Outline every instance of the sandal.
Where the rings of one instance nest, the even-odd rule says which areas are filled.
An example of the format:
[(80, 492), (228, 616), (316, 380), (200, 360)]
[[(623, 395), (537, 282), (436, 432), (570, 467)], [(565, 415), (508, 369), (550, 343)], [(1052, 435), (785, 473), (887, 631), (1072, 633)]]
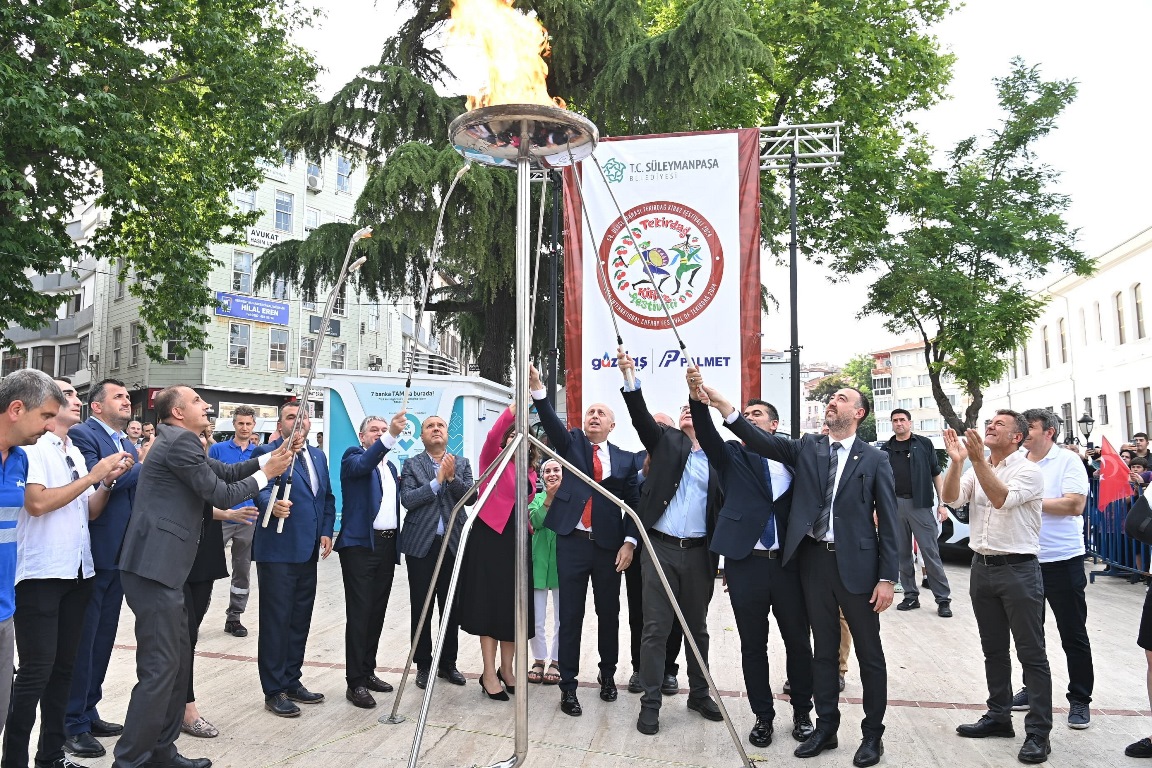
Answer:
[(190, 724), (182, 722), (181, 727), (182, 732), (194, 737), (209, 738), (214, 738), (218, 736), (219, 732), (217, 728), (200, 716), (197, 720)]
[(543, 685), (554, 685), (558, 684), (560, 680), (560, 676), (557, 664), (553, 662), (548, 665), (547, 671), (543, 676)]
[(543, 661), (539, 660), (534, 662), (527, 674), (527, 679), (530, 684), (540, 684), (542, 683), (545, 666)]

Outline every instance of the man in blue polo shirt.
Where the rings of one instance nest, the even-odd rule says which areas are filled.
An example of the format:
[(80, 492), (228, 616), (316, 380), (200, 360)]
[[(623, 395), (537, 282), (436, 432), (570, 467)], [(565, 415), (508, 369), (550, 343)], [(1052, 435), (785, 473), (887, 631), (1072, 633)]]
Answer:
[[(250, 589), (250, 577), (254, 528), (251, 523), (235, 523), (224, 521), (223, 530), (225, 546), (231, 541), (232, 571), (229, 602), (226, 612), (225, 632), (237, 637), (246, 637), (249, 631), (240, 622), (240, 615), (245, 611)], [(241, 405), (233, 410), (232, 416), (235, 435), (232, 440), (215, 443), (209, 450), (210, 457), (226, 464), (235, 464), (251, 459), (257, 444), (253, 440), (256, 412), (251, 406)], [(238, 505), (234, 509), (247, 509), (254, 520), (258, 513), (253, 501), (249, 500)]]
[(16, 530), (18, 514), (23, 505), (28, 466), (27, 457), (20, 446), (32, 445), (52, 428), (56, 415), (66, 403), (63, 393), (48, 374), (32, 369), (23, 369), (0, 379), (0, 465), (0, 712), (8, 713), (13, 679), (15, 587), (15, 574), (17, 562)]

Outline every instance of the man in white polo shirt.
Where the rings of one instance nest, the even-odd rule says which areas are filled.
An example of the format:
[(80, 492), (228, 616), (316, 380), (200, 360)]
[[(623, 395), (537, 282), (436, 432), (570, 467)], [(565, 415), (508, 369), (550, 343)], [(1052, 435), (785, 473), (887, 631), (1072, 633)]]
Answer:
[(54, 428), (25, 450), (28, 460), (24, 507), (18, 513), (16, 534), (17, 546), (15, 640), (20, 660), (12, 691), (3, 744), (3, 766), (27, 767), (30, 734), (41, 706), (41, 736), (35, 760), (37, 768), (70, 766), (64, 755), (64, 720), (73, 667), (94, 572), (87, 520), (102, 513), (117, 479), (134, 464), (128, 452), (109, 455), (87, 470), (84, 457), (68, 437), (68, 428), (80, 422), (81, 402), (69, 380), (56, 380), (67, 402), (55, 418)]
[[(1069, 703), (1068, 726), (1074, 729), (1087, 729), (1090, 723), (1090, 704), (1094, 678), (1090, 642), (1086, 627), (1087, 608), (1085, 594), (1087, 580), (1083, 561), (1085, 553), (1083, 515), (1089, 484), (1079, 457), (1055, 444), (1055, 436), (1060, 433), (1061, 419), (1049, 409), (1029, 409), (1022, 414), (1029, 424), (1029, 432), (1023, 443), (1028, 459), (1037, 464), (1044, 478), (1044, 491), (1039, 558), (1044, 587), (1044, 597), (1055, 619), (1068, 666), (1069, 684), (1067, 696)], [(1027, 710), (1029, 703), (1026, 677), (1025, 686), (1013, 698), (1013, 710)]]

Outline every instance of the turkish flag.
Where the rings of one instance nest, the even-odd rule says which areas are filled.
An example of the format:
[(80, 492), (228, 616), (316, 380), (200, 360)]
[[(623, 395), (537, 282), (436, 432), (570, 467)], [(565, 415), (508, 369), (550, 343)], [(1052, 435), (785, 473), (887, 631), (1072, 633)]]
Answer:
[(1102, 437), (1101, 454), (1100, 458), (1101, 462), (1098, 493), (1098, 509), (1103, 512), (1108, 505), (1114, 501), (1127, 498), (1134, 495), (1129, 480), (1129, 468), (1108, 441), (1106, 437)]

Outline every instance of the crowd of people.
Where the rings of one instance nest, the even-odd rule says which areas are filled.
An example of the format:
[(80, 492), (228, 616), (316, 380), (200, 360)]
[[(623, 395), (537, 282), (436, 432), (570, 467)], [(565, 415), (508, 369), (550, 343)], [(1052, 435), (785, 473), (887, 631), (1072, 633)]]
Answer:
[[(677, 659), (686, 644), (687, 708), (712, 722), (724, 719), (703, 666), (709, 659), (708, 612), (720, 559), (739, 638), (741, 670), (755, 724), (746, 737), (756, 747), (773, 743), (777, 701), (769, 681), (770, 616), (783, 639), (794, 755), (807, 759), (837, 746), (847, 647), (856, 644), (864, 715), (854, 766), (875, 766), (883, 757), (888, 673), (878, 617), (890, 606), (917, 611), (922, 588), (931, 592), (939, 618), (952, 618), (952, 596), (937, 544), (937, 525), (952, 507), (968, 506), (972, 551), (970, 595), (985, 661), (989, 706), (982, 718), (956, 728), (961, 738), (1015, 737), (1012, 711), (1026, 711), (1019, 761), (1040, 764), (1049, 756), (1054, 703), (1044, 613), (1050, 609), (1068, 668), (1068, 727), (1090, 727), (1094, 668), (1086, 623), (1083, 516), (1092, 468), (1057, 443), (1061, 419), (1047, 409), (997, 411), (983, 431), (944, 432), (947, 468), (901, 408), (891, 413), (893, 436), (877, 448), (856, 434), (871, 408), (867, 395), (849, 386), (834, 393), (826, 407), (824, 432), (792, 439), (779, 435), (776, 407), (755, 398), (739, 409), (689, 366), (686, 402), (675, 417), (649, 411), (633, 360), (621, 352), (622, 401), (645, 450), (632, 453), (608, 441), (617, 419), (608, 403), (588, 405), (579, 428), (567, 429), (552, 407), (537, 369), (528, 371), (528, 388), (550, 448), (599, 488), (534, 453), (527, 468), (512, 462), (475, 489), (469, 459), (448, 452), (448, 424), (436, 415), (423, 419), (423, 450), (397, 466), (387, 458), (409, 423), (405, 413), (364, 418), (356, 444), (340, 454), (341, 526), (335, 535), (336, 502), (325, 452), (307, 444), (309, 417), (294, 401), (281, 406), (275, 439), (256, 445), (254, 410), (236, 408), (233, 439), (213, 441), (209, 405), (185, 385), (156, 393), (157, 426), (134, 421), (127, 387), (111, 378), (91, 386), (87, 421), (72, 383), (28, 369), (0, 380), (0, 554), (0, 707), (5, 713), (2, 768), (27, 768), (37, 709), (41, 713), (36, 768), (106, 754), (98, 738), (116, 736), (115, 767), (209, 768), (211, 761), (178, 754), (177, 735), (211, 738), (221, 733), (198, 708), (193, 683), (194, 649), (216, 579), (231, 576), (224, 631), (241, 638), (253, 562), (260, 591), (257, 667), (268, 712), (294, 718), (326, 696), (308, 689), (301, 675), (317, 588), (317, 562), (337, 551), (344, 585), (346, 700), (365, 709), (393, 687), (377, 676), (377, 654), (395, 573), (403, 558), (409, 585), (416, 686), (425, 688), (433, 671), (432, 610), (445, 628), (435, 675), (453, 685), (468, 684), (457, 666), (459, 628), (478, 638), (483, 666), (478, 684), (487, 700), (507, 700), (516, 693), (515, 653), (532, 653), (526, 683), (557, 686), (561, 712), (577, 718), (583, 711), (577, 694), (588, 588), (594, 605), (598, 696), (617, 702), (622, 580), (627, 594), (631, 673), (626, 690), (640, 694), (636, 730), (658, 734), (664, 698), (680, 693)], [(101, 693), (124, 600), (135, 614), (137, 681), (123, 725), (100, 718)], [(531, 648), (516, 649), (515, 585), (517, 560), (528, 566), (534, 598), (526, 604)], [(478, 459), (483, 474), (515, 436), (515, 405), (495, 420)], [(1138, 644), (1147, 650), (1152, 699), (1152, 605), (1146, 602)], [(518, 552), (515, 508), (527, 503), (532, 546)], [(467, 542), (460, 541), (466, 516), (451, 511), (482, 499)], [(455, 558), (462, 557), (459, 594), (449, 600), (449, 582)], [(1022, 667), (1024, 687), (1013, 693), (1012, 644)], [(1129, 466), (1147, 455), (1147, 437), (1136, 435)], [(1152, 739), (1128, 746), (1129, 756), (1152, 757)], [(914, 564), (914, 546), (924, 566), (923, 582)], [(274, 524), (253, 525), (266, 509)], [(415, 632), (428, 597), (428, 620)], [(13, 680), (13, 648), (21, 660)]]

